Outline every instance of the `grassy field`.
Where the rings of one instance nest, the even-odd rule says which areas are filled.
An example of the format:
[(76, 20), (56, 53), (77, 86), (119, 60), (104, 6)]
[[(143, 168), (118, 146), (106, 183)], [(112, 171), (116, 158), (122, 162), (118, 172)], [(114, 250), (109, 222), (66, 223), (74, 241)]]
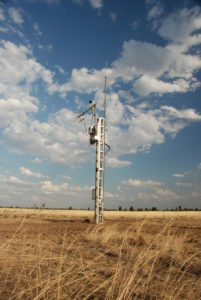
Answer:
[(201, 212), (105, 212), (105, 220), (104, 225), (93, 225), (93, 212), (87, 211), (44, 210), (22, 209), (0, 209), (0, 299), (82, 299), (174, 299), (201, 299)]

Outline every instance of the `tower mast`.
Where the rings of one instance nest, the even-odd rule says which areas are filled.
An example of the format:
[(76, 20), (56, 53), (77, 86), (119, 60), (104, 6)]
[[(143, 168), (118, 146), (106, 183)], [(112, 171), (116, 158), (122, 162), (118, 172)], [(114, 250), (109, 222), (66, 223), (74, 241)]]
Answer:
[[(78, 120), (82, 122), (84, 114), (91, 110), (92, 112), (92, 116), (93, 124), (89, 127), (88, 131), (89, 137), (89, 141), (91, 145), (96, 144), (96, 151), (95, 174), (95, 188), (92, 189), (92, 199), (95, 200), (94, 217), (94, 221), (96, 224), (103, 223), (104, 200), (104, 176), (105, 158), (105, 154), (110, 150), (110, 146), (105, 143), (105, 137), (106, 115), (106, 90), (107, 78), (105, 75), (104, 96), (104, 117), (100, 117), (96, 119), (96, 104), (90, 101), (90, 107), (82, 113), (77, 116)], [(105, 151), (105, 146), (109, 147), (106, 153)]]

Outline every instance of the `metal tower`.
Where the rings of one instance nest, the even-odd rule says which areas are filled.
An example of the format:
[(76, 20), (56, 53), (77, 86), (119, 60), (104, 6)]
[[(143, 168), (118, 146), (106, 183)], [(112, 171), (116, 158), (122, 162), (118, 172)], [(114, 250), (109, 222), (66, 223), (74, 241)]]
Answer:
[[(92, 114), (92, 124), (88, 130), (89, 137), (89, 141), (91, 145), (96, 145), (96, 153), (95, 176), (95, 188), (92, 189), (92, 199), (95, 200), (94, 221), (96, 224), (103, 223), (104, 198), (104, 173), (105, 157), (106, 153), (110, 150), (110, 146), (105, 143), (105, 136), (106, 104), (106, 76), (105, 78), (105, 85), (104, 108), (104, 117), (96, 118), (96, 104), (90, 101), (90, 107), (82, 113), (77, 116), (77, 117), (80, 122), (84, 120), (84, 116), (87, 112), (91, 110)], [(105, 152), (105, 146), (108, 148)]]

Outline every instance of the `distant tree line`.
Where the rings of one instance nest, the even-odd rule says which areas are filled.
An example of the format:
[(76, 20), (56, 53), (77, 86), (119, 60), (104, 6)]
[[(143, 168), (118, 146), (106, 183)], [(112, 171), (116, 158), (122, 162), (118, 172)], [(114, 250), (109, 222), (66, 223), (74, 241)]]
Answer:
[[(117, 208), (108, 209), (110, 208), (104, 208), (105, 211), (201, 211), (201, 208), (190, 208), (182, 207), (180, 204), (178, 207), (172, 208), (160, 209), (155, 206), (154, 206), (150, 208), (134, 208), (134, 206), (130, 206), (129, 208), (124, 208), (121, 206), (120, 206)], [(85, 208), (74, 208), (71, 206), (64, 208), (48, 208), (45, 203), (42, 203), (40, 206), (35, 204), (31, 207), (13, 206), (14, 205), (6, 206), (0, 206), (0, 208), (19, 208), (38, 209), (57, 210), (87, 210), (89, 211), (94, 209), (92, 207), (92, 209), (88, 207), (87, 209)]]
[(128, 208), (124, 208), (121, 206), (118, 207), (118, 209), (112, 209), (110, 210), (127, 211), (201, 211), (201, 208), (189, 208), (183, 207), (180, 205), (177, 207), (173, 208), (159, 209), (155, 206), (154, 206), (150, 208), (135, 208), (132, 206), (131, 206)]

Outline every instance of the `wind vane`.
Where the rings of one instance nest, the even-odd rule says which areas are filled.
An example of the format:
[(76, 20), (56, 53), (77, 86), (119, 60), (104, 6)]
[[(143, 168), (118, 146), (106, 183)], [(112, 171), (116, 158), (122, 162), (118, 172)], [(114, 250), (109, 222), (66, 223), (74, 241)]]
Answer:
[[(110, 150), (110, 146), (105, 143), (105, 138), (106, 116), (106, 92), (107, 78), (105, 75), (104, 98), (104, 117), (96, 117), (96, 103), (89, 101), (90, 107), (76, 117), (80, 123), (84, 120), (84, 116), (88, 111), (92, 111), (92, 120), (91, 125), (88, 129), (89, 141), (91, 145), (96, 145), (95, 180), (95, 188), (92, 189), (92, 199), (95, 200), (94, 217), (94, 221), (96, 224), (103, 223), (104, 199), (104, 177), (105, 157), (106, 153)], [(107, 147), (107, 150), (104, 148)]]

